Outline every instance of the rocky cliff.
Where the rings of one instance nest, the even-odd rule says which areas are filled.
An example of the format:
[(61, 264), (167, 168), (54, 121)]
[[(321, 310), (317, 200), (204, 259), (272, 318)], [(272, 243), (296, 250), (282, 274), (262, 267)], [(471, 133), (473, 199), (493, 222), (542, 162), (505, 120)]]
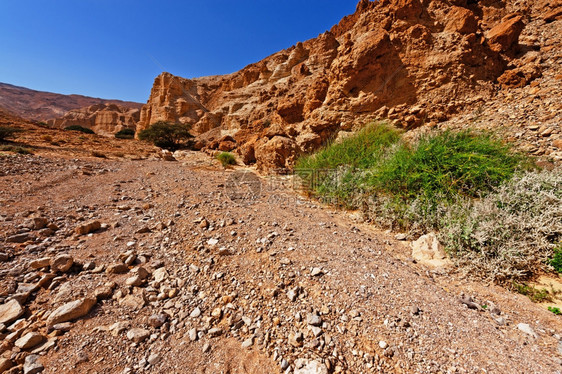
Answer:
[(540, 61), (529, 57), (546, 42), (538, 37), (524, 45), (518, 40), (526, 25), (533, 22), (546, 25), (560, 19), (561, 3), (487, 0), (380, 0), (376, 2), (361, 0), (355, 13), (342, 19), (340, 23), (320, 36), (279, 52), (230, 75), (187, 79), (164, 73), (156, 78), (147, 104), (142, 108), (139, 125), (140, 130), (159, 120), (174, 121), (191, 124), (198, 137), (197, 147), (206, 149), (235, 150), (246, 164), (256, 163), (259, 169), (289, 168), (297, 155), (314, 149), (339, 132), (354, 130), (375, 119), (391, 119), (396, 126), (409, 129), (425, 124), (434, 125), (477, 105), (481, 105), (494, 96), (498, 89), (525, 86), (542, 75)]
[(136, 125), (140, 118), (140, 109), (126, 107), (115, 104), (96, 104), (85, 108), (77, 109), (68, 111), (63, 117), (46, 121), (51, 126), (57, 128), (64, 128), (70, 126), (76, 125), (92, 129), (97, 134), (105, 136), (110, 136), (123, 129), (128, 128), (135, 129)]

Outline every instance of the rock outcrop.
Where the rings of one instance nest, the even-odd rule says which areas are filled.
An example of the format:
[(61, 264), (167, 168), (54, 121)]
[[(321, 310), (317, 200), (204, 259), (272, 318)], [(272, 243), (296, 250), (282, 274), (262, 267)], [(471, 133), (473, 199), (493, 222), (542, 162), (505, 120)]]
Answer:
[(57, 128), (67, 128), (65, 127), (76, 125), (91, 129), (97, 134), (107, 136), (111, 136), (122, 129), (129, 128), (134, 130), (140, 118), (140, 110), (113, 104), (96, 104), (85, 108), (68, 111), (63, 117), (47, 121), (50, 126)]
[[(245, 163), (257, 163), (259, 170), (290, 168), (297, 154), (313, 150), (338, 132), (357, 129), (375, 119), (390, 119), (396, 126), (409, 129), (426, 124), (435, 125), (470, 107), (472, 103), (491, 97), (498, 88), (498, 78), (509, 69), (511, 61), (519, 51), (518, 40), (530, 13), (514, 2), (501, 6), (499, 1), (476, 2), (433, 0), (382, 0), (375, 2), (361, 0), (355, 13), (346, 17), (329, 31), (319, 36), (272, 55), (233, 74), (192, 79), (184, 79), (164, 72), (156, 78), (147, 104), (142, 108), (139, 125), (142, 129), (159, 120), (175, 121), (192, 125), (197, 147), (209, 150), (234, 149)], [(526, 85), (538, 75), (525, 71), (504, 75), (501, 80), (502, 85)], [(221, 141), (226, 136), (234, 141)]]

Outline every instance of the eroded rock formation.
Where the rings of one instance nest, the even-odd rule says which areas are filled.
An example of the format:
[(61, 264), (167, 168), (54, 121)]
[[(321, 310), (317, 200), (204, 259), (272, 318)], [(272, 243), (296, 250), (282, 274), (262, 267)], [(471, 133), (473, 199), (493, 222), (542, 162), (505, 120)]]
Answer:
[(442, 122), (475, 101), (481, 101), (492, 95), (497, 86), (499, 76), (504, 85), (525, 84), (541, 73), (527, 67), (521, 72), (504, 74), (511, 69), (509, 62), (519, 51), (518, 38), (531, 14), (515, 2), (503, 1), (383, 0), (375, 2), (361, 0), (355, 13), (342, 19), (340, 23), (324, 34), (272, 55), (233, 74), (192, 79), (184, 79), (164, 72), (156, 78), (147, 104), (142, 108), (139, 125), (141, 129), (159, 120), (174, 121), (191, 124), (198, 138), (197, 147), (208, 149), (234, 149), (245, 163), (256, 163), (261, 170), (290, 167), (297, 154), (315, 149), (337, 132), (354, 130), (375, 119), (391, 119), (398, 127), (409, 128)]
[(140, 109), (133, 109), (114, 104), (96, 104), (85, 108), (68, 111), (62, 118), (46, 121), (51, 126), (57, 128), (65, 128), (69, 126), (77, 125), (91, 129), (97, 134), (106, 136), (110, 136), (123, 129), (128, 128), (135, 129), (136, 125), (140, 118)]

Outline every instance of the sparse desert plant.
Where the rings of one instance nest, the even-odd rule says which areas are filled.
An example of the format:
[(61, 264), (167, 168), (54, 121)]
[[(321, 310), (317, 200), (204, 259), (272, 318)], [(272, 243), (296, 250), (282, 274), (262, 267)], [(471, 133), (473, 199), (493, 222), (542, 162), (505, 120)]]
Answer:
[(510, 279), (524, 279), (539, 272), (549, 270), (549, 265), (558, 268), (560, 258), (557, 249), (562, 239), (562, 172), (558, 170), (549, 171), (544, 170), (521, 173), (499, 187), (495, 191), (480, 199), (467, 201), (450, 207), (440, 231), (440, 238), (451, 255), (466, 269), (475, 274), (498, 281), (504, 281)]
[(32, 154), (34, 153), (30, 150), (26, 148), (20, 146), (8, 145), (0, 145), (0, 151), (11, 152), (19, 154), (28, 155)]
[(81, 132), (87, 134), (94, 134), (96, 133), (92, 130), (88, 128), (81, 126), (77, 125), (73, 125), (71, 126), (65, 127), (65, 130), (70, 131), (76, 131)]
[(221, 163), (224, 167), (226, 167), (230, 165), (235, 165), (236, 163), (236, 159), (234, 155), (232, 153), (228, 152), (220, 152), (216, 157)]
[(559, 309), (561, 308), (549, 306), (548, 309), (551, 312), (556, 315), (561, 315), (562, 313), (562, 311)]
[(139, 132), (138, 136), (140, 140), (145, 140), (151, 142), (158, 147), (174, 151), (186, 145), (189, 139), (193, 137), (190, 132), (191, 126), (187, 124), (176, 123), (160, 121), (153, 124), (149, 127)]
[(547, 289), (539, 289), (533, 286), (523, 283), (522, 284), (514, 282), (513, 285), (515, 291), (519, 293), (528, 297), (532, 302), (536, 303), (540, 303), (550, 301), (552, 301), (552, 298)]
[(0, 141), (4, 141), (8, 139), (12, 138), (16, 136), (16, 134), (20, 133), (24, 130), (21, 129), (7, 126), (0, 126)]
[(125, 128), (115, 133), (115, 138), (122, 139), (133, 139), (135, 134), (135, 130), (129, 128)]
[(48, 142), (52, 142), (53, 140), (52, 136), (48, 135), (44, 135), (41, 137), (43, 141)]

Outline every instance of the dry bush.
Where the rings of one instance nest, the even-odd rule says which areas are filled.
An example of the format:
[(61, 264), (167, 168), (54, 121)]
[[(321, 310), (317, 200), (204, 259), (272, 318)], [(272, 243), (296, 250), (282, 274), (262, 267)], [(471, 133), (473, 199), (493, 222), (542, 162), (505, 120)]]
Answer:
[(477, 201), (451, 206), (446, 216), (446, 224), (441, 228), (440, 238), (454, 259), (470, 273), (499, 282), (516, 279), (524, 279), (543, 270), (551, 270), (549, 263), (554, 249), (562, 239), (562, 171), (528, 172), (518, 176), (496, 189), (496, 191)]

